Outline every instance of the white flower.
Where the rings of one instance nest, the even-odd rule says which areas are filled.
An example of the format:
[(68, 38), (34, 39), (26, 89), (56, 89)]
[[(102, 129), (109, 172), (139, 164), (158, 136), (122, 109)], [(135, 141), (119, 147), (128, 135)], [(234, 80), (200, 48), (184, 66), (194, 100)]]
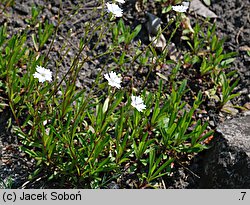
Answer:
[(106, 74), (104, 74), (104, 77), (108, 80), (108, 84), (113, 87), (117, 87), (118, 89), (122, 86), (120, 85), (121, 81), (121, 78), (117, 76), (117, 74), (115, 72), (111, 71), (110, 73)]
[(36, 68), (36, 72), (32, 75), (36, 78), (38, 78), (38, 81), (43, 83), (45, 81), (50, 81), (48, 82), (52, 81), (52, 72), (48, 69), (43, 68), (45, 67), (37, 66)]
[(188, 7), (189, 7), (190, 3), (191, 2), (182, 2), (182, 5)]
[(144, 103), (142, 98), (137, 96), (133, 96), (132, 94), (131, 98), (132, 100), (131, 105), (134, 107), (140, 112), (147, 107), (146, 106)]
[(113, 13), (116, 17), (122, 17), (123, 13), (122, 9), (117, 5), (115, 4), (106, 3), (106, 5), (108, 8), (108, 12), (109, 12)]
[(186, 5), (179, 5), (175, 6), (172, 6), (173, 10), (177, 12), (186, 12), (188, 8), (188, 6)]
[(46, 126), (48, 122), (47, 120), (44, 120), (43, 123), (44, 126)]
[(121, 3), (125, 3), (125, 0), (116, 0), (116, 2)]

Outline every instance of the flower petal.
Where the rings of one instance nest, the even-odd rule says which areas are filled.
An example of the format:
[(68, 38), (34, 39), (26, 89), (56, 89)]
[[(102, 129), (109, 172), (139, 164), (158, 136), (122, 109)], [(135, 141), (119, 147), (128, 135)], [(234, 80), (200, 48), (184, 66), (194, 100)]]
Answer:
[(120, 83), (121, 85), (121, 78), (119, 77), (118, 76), (115, 72), (111, 71), (110, 73), (106, 74), (104, 74), (105, 79), (109, 80), (108, 81), (108, 84), (113, 87), (115, 87), (119, 89), (121, 87)]
[(36, 72), (33, 74), (34, 78), (38, 78), (38, 81), (43, 83), (45, 81), (50, 81), (48, 82), (52, 81), (52, 73), (49, 69), (45, 69), (45, 68), (41, 66), (37, 66), (36, 68)]
[(145, 108), (146, 110), (146, 105), (144, 103), (142, 98), (138, 96), (133, 96), (132, 94), (131, 98), (132, 102), (131, 103), (132, 106), (136, 108), (139, 112), (142, 112)]
[(117, 17), (122, 17), (123, 13), (122, 9), (117, 5), (115, 4), (106, 3), (107, 9), (108, 7), (108, 12), (114, 13), (113, 14)]

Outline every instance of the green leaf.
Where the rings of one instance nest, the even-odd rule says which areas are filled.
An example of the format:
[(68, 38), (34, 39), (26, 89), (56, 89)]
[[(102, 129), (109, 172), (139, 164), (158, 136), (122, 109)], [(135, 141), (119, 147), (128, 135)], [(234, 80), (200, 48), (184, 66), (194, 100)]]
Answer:
[(223, 60), (221, 63), (222, 66), (225, 66), (230, 64), (236, 60), (236, 58), (228, 58), (230, 59)]
[(162, 14), (168, 13), (168, 12), (172, 10), (172, 8), (170, 4), (168, 7), (163, 7), (162, 10)]
[(168, 77), (167, 77), (162, 74), (158, 72), (155, 74), (158, 75), (158, 76), (166, 81), (168, 81)]
[(218, 41), (218, 39), (216, 35), (215, 34), (212, 38), (211, 46), (211, 50), (214, 51), (215, 51)]
[(34, 46), (36, 51), (38, 52), (39, 50), (39, 46), (37, 42), (37, 40), (35, 34), (33, 34), (31, 35)]
[(13, 99), (14, 103), (15, 104), (16, 104), (21, 100), (21, 96), (19, 95), (18, 95)]
[(168, 173), (164, 173), (160, 174), (160, 173), (175, 160), (171, 159), (170, 159), (167, 161), (162, 165), (160, 167), (152, 176), (151, 180), (156, 179), (154, 178), (158, 178)]
[(28, 179), (31, 180), (35, 178), (43, 169), (44, 168), (40, 167), (38, 168), (32, 173), (28, 176)]
[(145, 167), (147, 164), (147, 160), (145, 159), (140, 159), (140, 161)]
[(22, 146), (19, 148), (26, 153), (30, 155), (28, 156), (34, 157), (34, 158), (38, 156), (36, 152), (35, 151)]
[(240, 93), (236, 93), (238, 94), (232, 94), (226, 98), (226, 100), (227, 102), (232, 99), (236, 97), (240, 96)]
[(142, 26), (141, 25), (137, 25), (133, 32), (131, 34), (129, 38), (130, 41), (136, 37), (139, 33), (141, 30)]
[(110, 98), (108, 96), (105, 101), (102, 109), (103, 109), (103, 113), (107, 113), (105, 112), (108, 110), (109, 102)]
[(191, 40), (190, 39), (190, 37), (186, 36), (181, 36), (181, 39), (187, 41)]
[(105, 159), (99, 163), (98, 164), (96, 169), (92, 171), (92, 174), (98, 172), (102, 172), (105, 168), (106, 166), (104, 165), (107, 165), (110, 160), (110, 158), (107, 158)]
[(121, 164), (125, 162), (130, 161), (130, 159), (128, 158), (123, 158), (117, 163), (120, 164)]

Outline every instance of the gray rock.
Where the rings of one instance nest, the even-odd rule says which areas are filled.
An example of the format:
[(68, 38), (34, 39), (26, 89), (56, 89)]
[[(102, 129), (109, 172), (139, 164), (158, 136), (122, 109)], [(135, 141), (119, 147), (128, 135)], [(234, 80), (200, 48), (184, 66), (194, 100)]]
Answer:
[(236, 147), (237, 149), (241, 149), (243, 151), (250, 157), (250, 116), (244, 116), (246, 117), (239, 118), (235, 118), (222, 124), (217, 127), (217, 131), (223, 135), (228, 142), (227, 142), (229, 146)]
[(28, 15), (30, 12), (30, 8), (28, 8), (28, 7), (16, 2), (15, 3), (13, 6), (13, 7), (16, 11), (22, 15)]
[(160, 18), (148, 12), (146, 12), (146, 17), (147, 15), (148, 20), (146, 24), (146, 27), (149, 35), (151, 35), (156, 36), (161, 29), (161, 24), (162, 22)]
[(233, 188), (231, 189), (240, 188), (250, 188), (250, 116), (248, 116), (237, 118), (227, 121), (223, 123), (218, 126), (217, 130), (219, 134), (214, 139), (212, 143), (212, 147), (206, 152), (203, 164), (203, 168), (199, 188)]

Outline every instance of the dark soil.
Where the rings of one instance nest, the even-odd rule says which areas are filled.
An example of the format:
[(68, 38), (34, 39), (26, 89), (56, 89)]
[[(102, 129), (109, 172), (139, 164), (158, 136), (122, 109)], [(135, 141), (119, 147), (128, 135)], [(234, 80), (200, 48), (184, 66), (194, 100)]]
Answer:
[[(31, 17), (31, 9), (33, 5), (41, 9), (39, 20), (42, 22), (48, 21), (56, 26), (58, 18), (58, 13), (60, 10), (60, 16), (67, 16), (73, 13), (72, 17), (67, 19), (58, 29), (58, 34), (55, 43), (48, 56), (48, 64), (47, 68), (54, 70), (56, 64), (62, 57), (63, 53), (61, 45), (66, 42), (69, 51), (60, 68), (59, 78), (66, 72), (70, 65), (70, 61), (77, 52), (77, 48), (80, 38), (84, 36), (84, 28), (86, 22), (95, 22), (98, 17), (98, 12), (93, 12), (93, 8), (99, 6), (96, 2), (91, 0), (81, 1), (63, 1), (61, 5), (59, 0), (46, 1), (44, 0), (16, 0), (14, 5), (4, 9), (4, 12), (0, 12), (0, 25), (7, 24), (9, 36), (23, 31), (28, 26), (27, 22)], [(232, 104), (243, 106), (250, 102), (250, 58), (245, 51), (250, 47), (250, 0), (233, 0), (229, 1), (223, 0), (218, 1), (212, 0), (210, 9), (219, 16), (216, 20), (218, 34), (221, 38), (225, 37), (225, 51), (230, 52), (235, 51), (239, 53), (230, 70), (236, 70), (240, 77), (240, 83), (236, 90), (242, 95), (234, 100)], [(35, 162), (30, 159), (27, 155), (19, 150), (20, 143), (17, 137), (12, 133), (11, 129), (8, 125), (11, 113), (7, 111), (0, 113), (0, 179), (5, 181), (10, 176), (13, 180), (12, 188), (60, 188), (60, 185), (54, 182), (47, 185), (42, 176), (35, 181), (29, 182), (27, 178), (35, 168)], [(199, 170), (201, 170), (203, 152), (190, 160), (186, 158), (175, 164), (172, 176), (165, 179), (165, 188), (199, 188)], [(135, 8), (135, 0), (130, 0), (123, 5), (124, 13), (124, 21), (133, 28), (139, 24), (143, 24), (143, 29), (138, 38), (146, 44), (148, 40), (147, 35), (145, 35), (145, 25), (146, 19), (145, 12), (137, 12)], [(98, 72), (107, 59), (105, 58), (86, 63), (80, 73), (77, 84), (79, 89), (85, 88), (89, 89), (95, 79)], [(217, 112), (212, 109), (207, 111), (207, 115), (199, 117), (207, 119), (210, 124), (210, 128), (214, 129), (218, 123), (222, 122), (227, 118), (234, 117), (232, 116)], [(110, 43), (110, 39), (102, 39), (100, 46), (93, 51), (88, 50), (84, 50), (84, 55), (92, 55), (102, 53)], [(146, 6), (148, 11), (162, 18), (162, 22), (167, 21), (160, 12), (159, 5), (149, 0)], [(147, 86), (148, 89), (153, 90), (157, 89), (159, 80), (153, 73), (150, 77)], [(136, 72), (136, 84), (140, 86), (148, 72), (146, 68), (145, 70)], [(127, 73), (125, 78), (129, 84), (134, 73), (132, 71)], [(188, 14), (191, 20), (191, 24), (194, 24), (198, 17), (193, 14)], [(48, 44), (41, 52), (46, 55), (50, 46)], [(74, 15), (76, 6), (80, 6), (81, 9)], [(33, 47), (31, 39), (28, 39), (28, 44)], [(182, 49), (182, 45), (176, 45), (177, 49)], [(191, 78), (184, 73), (182, 77)], [(178, 44), (177, 39), (173, 39), (174, 43)], [(238, 110), (238, 115), (241, 115), (242, 110)], [(166, 73), (167, 70), (162, 69), (161, 72)], [(63, 188), (71, 188), (64, 185)], [(203, 86), (199, 87), (193, 89), (199, 89)], [(1, 9), (4, 6), (0, 4)], [(132, 46), (136, 46), (135, 42)]]

